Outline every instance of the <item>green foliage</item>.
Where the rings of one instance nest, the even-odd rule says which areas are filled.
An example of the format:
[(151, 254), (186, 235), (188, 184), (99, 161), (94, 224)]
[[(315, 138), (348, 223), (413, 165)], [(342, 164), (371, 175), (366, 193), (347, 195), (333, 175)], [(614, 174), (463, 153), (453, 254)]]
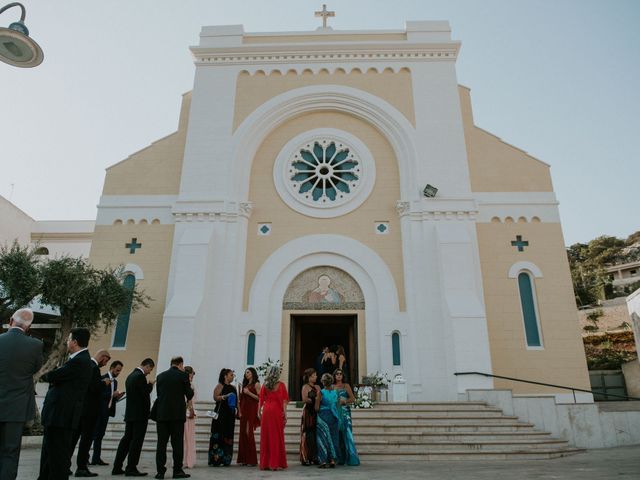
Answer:
[(0, 320), (4, 322), (17, 309), (28, 305), (34, 297), (38, 295), (41, 282), (41, 272), (39, 264), (39, 258), (35, 253), (35, 248), (21, 247), (15, 242), (10, 246), (0, 246)]
[[(121, 269), (108, 268), (104, 269), (98, 269), (94, 267), (84, 258), (63, 257), (51, 260), (43, 265), (43, 280), (41, 288), (42, 295), (41, 303), (59, 308), (61, 318), (74, 326), (89, 328), (93, 333), (99, 328), (109, 328), (113, 323), (121, 311), (129, 306), (131, 292), (122, 286), (123, 278)], [(134, 311), (141, 306), (147, 306), (149, 298), (141, 292), (135, 290), (131, 306)]]
[(582, 243), (576, 243), (567, 248), (567, 252), (577, 305), (581, 306), (592, 305), (603, 299), (613, 297), (616, 293), (613, 288), (611, 280), (605, 269), (609, 265), (624, 263), (634, 261), (640, 257), (640, 249), (633, 245), (640, 240), (640, 230), (631, 235), (625, 240), (606, 235), (595, 238), (586, 244)]
[(6, 312), (26, 305), (39, 294), (41, 303), (58, 309), (60, 315), (57, 320), (61, 326), (51, 353), (36, 378), (42, 373), (54, 367), (63, 359), (66, 352), (66, 340), (72, 327), (86, 327), (93, 333), (100, 329), (107, 329), (112, 326), (120, 312), (129, 307), (134, 311), (143, 306), (147, 307), (151, 298), (136, 287), (132, 292), (123, 286), (123, 273), (121, 268), (96, 268), (83, 258), (63, 257), (42, 262), (35, 253), (36, 247), (20, 247), (16, 243), (12, 247), (0, 249), (0, 307)]

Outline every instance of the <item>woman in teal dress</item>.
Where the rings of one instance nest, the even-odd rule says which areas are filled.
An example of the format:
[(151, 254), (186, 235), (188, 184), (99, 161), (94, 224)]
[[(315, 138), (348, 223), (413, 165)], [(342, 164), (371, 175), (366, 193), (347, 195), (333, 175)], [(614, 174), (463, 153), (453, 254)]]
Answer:
[(341, 369), (334, 370), (334, 388), (338, 395), (340, 419), (339, 428), (339, 441), (337, 455), (339, 465), (358, 466), (360, 462), (355, 443), (352, 431), (352, 422), (350, 405), (355, 401), (355, 397), (353, 393), (352, 389), (348, 383), (343, 383), (344, 375)]
[(340, 414), (338, 410), (338, 399), (337, 392), (333, 387), (333, 376), (326, 372), (321, 378), (323, 388), (320, 394), (321, 395), (319, 408), (316, 425), (317, 455), (318, 456), (319, 468), (334, 468), (337, 460), (337, 455), (339, 443), (339, 434)]

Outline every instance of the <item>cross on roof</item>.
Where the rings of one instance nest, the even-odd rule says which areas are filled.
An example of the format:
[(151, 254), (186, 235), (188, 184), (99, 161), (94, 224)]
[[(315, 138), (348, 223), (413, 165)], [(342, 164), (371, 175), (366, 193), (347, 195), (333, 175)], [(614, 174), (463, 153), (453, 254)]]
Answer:
[(316, 11), (315, 13), (315, 17), (322, 17), (323, 21), (323, 28), (327, 28), (327, 21), (328, 17), (335, 17), (335, 11), (327, 11), (326, 6), (326, 4), (323, 4), (323, 9), (320, 11)]

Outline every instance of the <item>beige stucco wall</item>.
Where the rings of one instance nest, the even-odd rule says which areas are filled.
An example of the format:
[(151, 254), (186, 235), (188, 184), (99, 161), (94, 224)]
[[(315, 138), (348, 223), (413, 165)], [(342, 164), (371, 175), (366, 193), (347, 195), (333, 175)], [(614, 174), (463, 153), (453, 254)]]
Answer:
[[(289, 241), (307, 235), (322, 233), (341, 235), (353, 238), (374, 250), (388, 266), (394, 278), (400, 301), (400, 308), (404, 311), (404, 290), (400, 223), (395, 207), (400, 195), (398, 166), (392, 147), (375, 128), (361, 120), (346, 114), (335, 112), (317, 112), (291, 119), (272, 132), (261, 145), (252, 164), (249, 197), (255, 206), (248, 227), (244, 297), (244, 308), (247, 309), (248, 295), (257, 271), (272, 253)], [(358, 137), (373, 154), (376, 168), (376, 181), (373, 190), (368, 198), (357, 210), (336, 218), (322, 219), (308, 217), (294, 211), (282, 201), (273, 184), (273, 167), (277, 155), (289, 140), (302, 132), (324, 127), (342, 129)], [(391, 231), (385, 235), (377, 235), (374, 230), (375, 221), (389, 221)], [(259, 223), (272, 223), (272, 233), (267, 236), (258, 236)]]
[(31, 231), (35, 222), (34, 219), (21, 210), (8, 200), (0, 195), (0, 246), (10, 245), (15, 241), (22, 245), (26, 245), (30, 242)]
[[(92, 351), (102, 348), (109, 349), (113, 360), (118, 359), (125, 363), (125, 373), (130, 371), (147, 357), (157, 360), (162, 322), (165, 305), (166, 292), (174, 229), (174, 225), (148, 224), (97, 226), (95, 232), (90, 255), (91, 262), (98, 267), (132, 264), (139, 266), (143, 271), (144, 279), (136, 282), (153, 299), (148, 308), (143, 308), (131, 314), (126, 346), (123, 350), (111, 348), (113, 329), (97, 335), (92, 342)], [(125, 244), (130, 242), (132, 238), (137, 238), (137, 242), (142, 244), (142, 248), (136, 250), (135, 254), (130, 254)], [(162, 371), (169, 366), (160, 366)]]
[[(589, 389), (589, 381), (567, 258), (560, 223), (489, 223), (477, 225), (477, 229), (492, 360), (494, 374)], [(527, 261), (535, 264), (544, 276), (534, 280), (543, 346), (543, 350), (529, 350), (526, 346), (517, 279), (508, 277), (509, 268), (518, 261)], [(539, 393), (555, 391), (549, 388), (496, 380), (496, 388), (510, 388), (516, 393)], [(522, 253), (509, 243), (519, 235), (530, 243)]]
[(276, 96), (292, 89), (315, 85), (324, 85), (328, 84), (346, 86), (359, 89), (375, 95), (388, 102), (400, 111), (411, 123), (415, 124), (411, 75), (407, 69), (401, 69), (398, 73), (394, 73), (389, 69), (382, 72), (369, 72), (361, 73), (358, 69), (346, 74), (339, 70), (334, 73), (330, 73), (326, 70), (321, 70), (317, 75), (308, 70), (298, 75), (293, 71), (286, 73), (275, 70), (267, 76), (262, 72), (258, 72), (252, 75), (244, 72), (239, 75), (237, 83), (235, 111), (234, 118), (234, 129), (236, 129), (248, 115), (263, 103)]
[(463, 122), (469, 166), (469, 170), (472, 192), (534, 192), (553, 191), (550, 173), (548, 165), (536, 159), (525, 152), (505, 142), (496, 136), (478, 127), (473, 124), (473, 116), (469, 88), (459, 86)]
[(130, 156), (126, 159), (112, 166), (107, 169), (103, 191), (103, 195), (170, 195), (179, 193), (182, 166), (191, 97), (191, 91), (183, 95), (178, 130)]

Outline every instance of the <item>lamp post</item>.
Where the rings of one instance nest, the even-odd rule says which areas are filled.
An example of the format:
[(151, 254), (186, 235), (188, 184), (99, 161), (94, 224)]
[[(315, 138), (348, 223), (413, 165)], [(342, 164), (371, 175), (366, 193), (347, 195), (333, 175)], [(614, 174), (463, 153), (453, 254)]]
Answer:
[(0, 14), (13, 7), (20, 7), (22, 12), (20, 20), (10, 24), (8, 28), (0, 27), (0, 61), (14, 66), (26, 68), (38, 66), (43, 61), (44, 55), (42, 50), (38, 44), (29, 36), (29, 32), (24, 22), (26, 14), (25, 6), (17, 2), (14, 2), (0, 8)]

